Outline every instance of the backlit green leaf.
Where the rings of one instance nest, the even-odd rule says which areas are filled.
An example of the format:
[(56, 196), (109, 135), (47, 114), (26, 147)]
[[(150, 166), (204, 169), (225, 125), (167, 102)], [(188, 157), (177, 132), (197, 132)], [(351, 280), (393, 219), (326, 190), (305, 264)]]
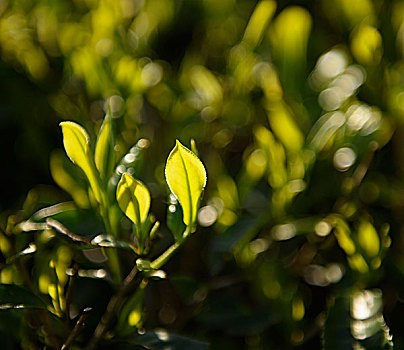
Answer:
[(268, 119), (272, 129), (275, 135), (282, 143), (287, 150), (293, 151), (297, 151), (301, 149), (304, 142), (304, 138), (302, 133), (294, 119), (294, 118), (290, 110), (283, 104), (279, 103), (275, 104), (268, 105)]
[(257, 45), (263, 37), (265, 29), (272, 18), (277, 6), (275, 1), (271, 0), (264, 0), (259, 2), (254, 10), (253, 14), (251, 16), (248, 24), (244, 34), (243, 40), (248, 43), (253, 47)]
[(183, 209), (183, 220), (186, 226), (192, 225), (196, 220), (199, 201), (202, 191), (205, 187), (207, 178), (205, 169), (202, 163), (195, 154), (185, 147), (177, 140), (175, 146), (171, 152), (167, 160), (165, 171), (166, 180), (171, 191), (176, 197), (180, 203)]
[(380, 240), (378, 234), (373, 226), (370, 222), (366, 221), (362, 221), (359, 226), (358, 231), (358, 241), (360, 245), (368, 257), (374, 257), (378, 255), (380, 248)]
[(353, 255), (356, 251), (356, 247), (354, 241), (352, 240), (351, 233), (350, 229), (348, 225), (344, 220), (344, 219), (336, 215), (331, 215), (329, 218), (335, 228), (334, 231), (335, 236), (339, 245), (345, 252), (349, 256)]
[(85, 166), (88, 161), (88, 155), (90, 152), (90, 142), (89, 137), (87, 133), (84, 128), (77, 124), (73, 122), (68, 121), (66, 122), (61, 122), (60, 125), (62, 129), (64, 146), (67, 154), (72, 161), (74, 163), (81, 167)]
[(111, 176), (113, 169), (115, 165), (115, 159), (114, 142), (112, 126), (112, 118), (108, 113), (104, 119), (103, 123), (99, 132), (95, 149), (95, 163), (97, 168), (100, 173), (101, 178), (107, 179)]
[(125, 214), (131, 220), (140, 228), (141, 223), (143, 223), (146, 219), (149, 211), (151, 198), (148, 190), (144, 184), (127, 173), (124, 173), (118, 185), (117, 190), (117, 200), (119, 205), (121, 209)]
[(129, 298), (124, 305), (119, 315), (119, 319), (117, 329), (119, 329), (120, 335), (125, 335), (133, 331), (135, 327), (140, 328), (142, 324), (143, 318), (143, 304), (145, 292), (146, 287), (148, 283), (145, 278), (139, 285), (139, 287)]
[(132, 147), (130, 149), (127, 153), (123, 155), (121, 159), (116, 166), (110, 179), (109, 178), (108, 187), (109, 194), (113, 194), (115, 196), (117, 184), (120, 181), (121, 175), (124, 172), (134, 173), (135, 174), (140, 172), (143, 166), (145, 158), (145, 152), (148, 148), (150, 144), (149, 140), (142, 138)]
[(100, 192), (99, 177), (94, 162), (93, 156), (91, 152), (89, 137), (85, 129), (76, 123), (69, 121), (65, 122), (61, 122), (60, 124), (63, 134), (63, 141), (66, 152), (71, 161), (81, 168), (87, 177), (96, 199), (99, 203), (101, 196)]
[(50, 160), (50, 171), (54, 181), (60, 187), (70, 194), (79, 208), (88, 208), (90, 205), (87, 190), (88, 185), (85, 179), (78, 173), (82, 171), (79, 169), (67, 159), (65, 154), (62, 150), (58, 149), (51, 153)]

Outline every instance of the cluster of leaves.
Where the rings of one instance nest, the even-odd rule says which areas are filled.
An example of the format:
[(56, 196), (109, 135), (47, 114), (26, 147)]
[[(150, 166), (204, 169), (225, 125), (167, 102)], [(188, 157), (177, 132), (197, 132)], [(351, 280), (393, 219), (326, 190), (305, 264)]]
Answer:
[[(48, 230), (52, 229), (76, 243), (82, 243), (80, 249), (97, 248), (102, 255), (101, 248), (106, 248), (105, 254), (108, 262), (109, 272), (103, 276), (120, 286), (118, 293), (110, 300), (106, 312), (95, 331), (94, 336), (89, 344), (90, 349), (95, 349), (109, 324), (109, 320), (117, 311), (117, 305), (130, 304), (129, 312), (123, 309), (118, 324), (118, 334), (126, 334), (132, 327), (141, 327), (142, 321), (140, 316), (143, 300), (139, 296), (147, 284), (148, 278), (153, 277), (164, 278), (165, 272), (159, 270), (196, 228), (196, 217), (202, 192), (206, 184), (206, 171), (198, 157), (178, 141), (168, 157), (165, 169), (167, 183), (172, 193), (181, 205), (183, 216), (182, 220), (186, 228), (184, 232), (172, 232), (176, 242), (152, 262), (147, 260), (159, 222), (149, 215), (151, 196), (146, 186), (127, 172), (123, 173), (118, 184), (114, 183), (114, 169), (116, 165), (112, 128), (113, 120), (108, 113), (99, 132), (93, 155), (88, 134), (79, 124), (69, 121), (61, 123), (65, 150), (71, 161), (81, 168), (88, 181), (90, 198), (93, 202), (93, 208), (97, 210), (102, 218), (107, 233), (89, 239), (69, 231), (63, 223), (55, 219), (55, 215), (62, 213), (66, 209), (61, 202), (58, 208), (44, 208), (26, 221), (19, 224), (20, 228), (25, 231), (37, 230), (37, 224)], [(50, 260), (50, 268), (55, 270), (55, 277), (46, 287), (54, 305), (48, 305), (35, 295), (12, 284), (2, 284), (2, 309), (11, 309), (42, 308), (52, 313), (55, 318), (54, 322), (70, 318), (71, 306), (68, 300), (71, 290), (70, 281), (66, 279), (66, 267), (72, 263), (71, 257), (62, 257), (63, 262)], [(123, 282), (118, 252), (118, 248), (131, 250), (137, 259), (132, 270)], [(80, 329), (91, 308), (84, 308), (75, 326), (61, 348), (68, 348), (76, 335), (75, 329)], [(53, 339), (45, 330), (44, 341), (48, 346), (60, 346), (63, 332), (52, 332)], [(125, 299), (138, 271), (144, 272), (137, 291), (127, 301)], [(120, 224), (124, 213), (133, 224), (132, 237), (122, 231)], [(147, 344), (148, 335), (136, 335), (132, 342), (140, 345)], [(31, 243), (29, 248), (18, 254), (19, 256), (34, 253), (37, 249), (35, 244)], [(157, 346), (167, 345), (166, 339)], [(95, 277), (104, 269), (94, 272)], [(127, 342), (116, 337), (115, 341)], [(70, 254), (64, 251), (65, 256)]]
[[(90, 200), (95, 211), (102, 219), (106, 233), (89, 238), (72, 232), (58, 216), (68, 211), (73, 211), (73, 216), (79, 220), (79, 209), (69, 203), (60, 203), (49, 208), (43, 208), (29, 219), (18, 224), (16, 231), (37, 231), (39, 226), (47, 232), (52, 229), (69, 240), (80, 250), (91, 249), (94, 253), (106, 258), (108, 271), (99, 268), (88, 275), (94, 277), (101, 277), (111, 281), (119, 289), (109, 302), (105, 314), (101, 319), (88, 346), (94, 350), (110, 325), (110, 320), (121, 309), (116, 334), (128, 336), (142, 325), (142, 310), (144, 290), (149, 278), (165, 278), (165, 272), (160, 269), (196, 229), (196, 217), (202, 192), (206, 184), (206, 171), (198, 157), (178, 141), (168, 157), (165, 171), (167, 182), (172, 194), (181, 205), (183, 215), (181, 219), (185, 228), (184, 232), (173, 231), (174, 244), (152, 261), (148, 260), (159, 223), (149, 213), (151, 198), (149, 191), (145, 185), (127, 172), (123, 172), (118, 183), (114, 182), (114, 169), (116, 165), (112, 130), (113, 120), (108, 113), (98, 135), (94, 153), (91, 148), (90, 139), (85, 129), (76, 123), (70, 121), (62, 122), (63, 140), (66, 152), (71, 161), (81, 168), (87, 179)], [(76, 337), (78, 330), (82, 327), (92, 307), (87, 307), (80, 311), (75, 326), (69, 334), (69, 328), (63, 327), (63, 322), (71, 319), (71, 313), (75, 306), (72, 302), (73, 280), (80, 271), (76, 266), (69, 274), (72, 278), (67, 278), (67, 269), (73, 262), (73, 252), (62, 245), (58, 250), (60, 256), (51, 259), (49, 263), (40, 273), (47, 269), (54, 270), (54, 276), (40, 288), (47, 291), (52, 301), (49, 305), (36, 295), (14, 284), (1, 284), (2, 310), (11, 310), (37, 308), (46, 310), (49, 324), (45, 329), (40, 331), (44, 344), (53, 347), (68, 348)], [(130, 250), (134, 256), (127, 263), (132, 260), (133, 269), (122, 282), (121, 262), (117, 252), (121, 249)], [(149, 339), (150, 334), (141, 333), (130, 336), (130, 339), (115, 337), (113, 342), (144, 345), (157, 340)], [(187, 346), (206, 347), (201, 343), (185, 340), (177, 340), (167, 336), (157, 341), (157, 347), (173, 343), (174, 347), (183, 342)], [(32, 254), (37, 251), (37, 246), (33, 241), (28, 248), (8, 259), (7, 264), (23, 255)], [(133, 226), (130, 232), (125, 232), (120, 224), (124, 215), (130, 220)], [(135, 290), (133, 285), (138, 272), (143, 273)], [(89, 257), (94, 263), (98, 259)], [(70, 335), (63, 341), (65, 334)]]
[[(206, 0), (186, 1), (164, 0), (112, 0), (8, 1), (0, 1), (0, 48), (5, 73), (15, 69), (45, 91), (46, 114), (36, 117), (55, 127), (60, 118), (65, 149), (74, 167), (60, 148), (50, 154), (50, 170), (55, 183), (66, 192), (39, 186), (30, 191), (21, 211), (1, 213), (0, 249), (2, 254), (0, 302), (3, 314), (0, 329), (9, 347), (21, 341), (23, 347), (59, 346), (181, 348), (203, 348), (207, 345), (160, 330), (152, 332), (157, 327), (206, 341), (213, 349), (334, 348), (388, 349), (404, 343), (404, 330), (399, 319), (404, 281), (401, 237), (404, 179), (402, 144), (404, 53), (404, 6), (402, 1), (345, 0), (308, 2), (279, 0)], [(210, 177), (202, 207), (199, 199), (206, 182), (205, 170), (198, 158), (197, 144)], [(165, 163), (165, 156), (175, 138), (191, 144), (192, 152), (178, 142)], [(18, 331), (5, 336), (12, 321)], [(27, 130), (32, 126), (24, 120)]]

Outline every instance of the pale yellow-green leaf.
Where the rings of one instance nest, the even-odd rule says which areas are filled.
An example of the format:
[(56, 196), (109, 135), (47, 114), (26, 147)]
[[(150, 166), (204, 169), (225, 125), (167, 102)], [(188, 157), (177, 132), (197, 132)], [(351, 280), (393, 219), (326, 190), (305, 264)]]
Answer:
[(379, 31), (375, 27), (367, 25), (360, 25), (357, 29), (353, 31), (352, 35), (351, 46), (351, 51), (358, 62), (364, 65), (372, 64), (373, 65), (377, 65), (381, 58), (383, 53), (383, 46), (382, 37)]
[(128, 218), (135, 223), (139, 229), (141, 225), (146, 219), (149, 211), (151, 199), (149, 191), (146, 187), (141, 181), (134, 178), (130, 175), (128, 173), (124, 173), (118, 185), (117, 190), (117, 199), (119, 206)]
[(304, 142), (304, 138), (302, 133), (294, 119), (289, 109), (285, 105), (281, 103), (273, 104), (268, 106), (268, 119), (272, 129), (277, 138), (280, 140), (287, 150), (293, 151), (297, 151), (301, 149)]
[(268, 165), (268, 182), (272, 188), (280, 188), (284, 186), (288, 180), (288, 176), (286, 166), (285, 152), (284, 148), (275, 138), (271, 132), (264, 126), (260, 125), (254, 129), (254, 134), (256, 142), (261, 150), (265, 151)]
[(253, 14), (251, 16), (244, 34), (243, 40), (248, 43), (253, 47), (254, 47), (259, 43), (262, 38), (264, 31), (266, 27), (270, 21), (276, 9), (276, 1), (270, 0), (264, 0), (259, 2), (254, 10)]
[(226, 175), (221, 175), (217, 180), (217, 188), (219, 196), (224, 202), (225, 207), (233, 209), (237, 209), (239, 204), (239, 200), (238, 191), (236, 184), (231, 177)]
[(347, 223), (341, 218), (337, 216), (330, 216), (330, 219), (334, 227), (334, 234), (340, 247), (343, 249), (348, 256), (355, 254), (356, 248), (355, 244), (351, 236), (351, 232)]
[(367, 221), (362, 221), (358, 228), (358, 241), (365, 253), (369, 257), (375, 257), (378, 255), (380, 248), (380, 241), (379, 236), (375, 229), (371, 223)]
[(99, 132), (96, 144), (95, 151), (95, 163), (97, 168), (100, 173), (101, 177), (108, 179), (112, 173), (115, 162), (114, 146), (112, 130), (112, 120), (111, 115), (107, 114), (104, 119), (103, 123)]
[(72, 161), (74, 163), (81, 167), (85, 166), (88, 161), (88, 153), (90, 153), (90, 148), (89, 144), (90, 142), (89, 137), (87, 133), (84, 128), (77, 124), (73, 122), (68, 121), (66, 122), (61, 122), (60, 125), (62, 129), (63, 135), (63, 141), (66, 152), (69, 157)]
[(264, 175), (267, 168), (267, 159), (265, 153), (262, 149), (255, 149), (249, 156), (246, 161), (246, 171), (250, 178), (256, 181), (258, 180)]
[(190, 226), (194, 224), (196, 220), (200, 196), (206, 184), (207, 177), (205, 169), (202, 163), (197, 156), (177, 140), (175, 146), (168, 157), (165, 170), (165, 174), (168, 185), (171, 191), (176, 197), (182, 206), (183, 212), (183, 220), (186, 226)]
[(271, 27), (268, 31), (268, 36), (272, 44), (273, 50), (273, 55), (285, 61), (280, 63), (285, 67), (285, 64), (292, 68), (291, 64), (303, 64), (306, 60), (307, 45), (312, 25), (312, 20), (311, 15), (307, 10), (302, 7), (296, 6), (289, 6), (284, 9), (275, 19)]
[[(84, 189), (83, 184), (79, 183), (76, 177), (72, 176), (66, 167), (67, 166), (75, 167), (66, 157), (63, 151), (58, 149), (51, 153), (49, 166), (52, 177), (56, 184), (71, 195), (74, 201), (78, 207), (83, 208), (88, 208), (90, 204), (87, 192), (87, 188)], [(76, 169), (72, 170), (80, 171)]]
[(59, 123), (62, 129), (64, 147), (67, 154), (71, 161), (81, 168), (87, 177), (96, 200), (100, 202), (101, 198), (99, 177), (95, 166), (93, 157), (90, 146), (90, 139), (85, 129), (76, 123), (69, 121)]
[(347, 257), (348, 262), (351, 268), (363, 274), (366, 274), (369, 270), (368, 264), (366, 262), (362, 255), (358, 253), (355, 254)]
[(201, 100), (203, 104), (209, 105), (222, 100), (223, 96), (223, 90), (221, 85), (219, 81), (213, 73), (205, 67), (200, 65), (196, 65), (191, 68), (189, 74), (190, 81), (197, 93)]

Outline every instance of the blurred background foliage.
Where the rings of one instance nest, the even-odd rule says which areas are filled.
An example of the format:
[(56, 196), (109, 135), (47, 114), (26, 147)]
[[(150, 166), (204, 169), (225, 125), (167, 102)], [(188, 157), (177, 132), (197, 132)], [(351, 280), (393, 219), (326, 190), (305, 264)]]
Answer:
[[(60, 214), (73, 232), (88, 236), (104, 230), (92, 209), (83, 174), (70, 163), (63, 151), (58, 122), (72, 119), (87, 128), (93, 141), (101, 126), (108, 101), (116, 128), (116, 159), (125, 156), (115, 177), (127, 169), (141, 177), (152, 193), (152, 211), (162, 224), (158, 234), (163, 245), (170, 239), (167, 227), (173, 226), (170, 201), (164, 179), (164, 162), (176, 138), (188, 146), (192, 138), (208, 171), (208, 183), (198, 217), (200, 225), (196, 233), (166, 267), (167, 278), (144, 285), (117, 322), (123, 335), (128, 327), (161, 328), (209, 343), (212, 349), (306, 349), (391, 348), (391, 335), (397, 348), (404, 347), (403, 305), (404, 291), (403, 224), (404, 194), (404, 0), (337, 0), (333, 1), (251, 0), (0, 0), (0, 131), (0, 150), (2, 159), (0, 241), (2, 264), (0, 281), (27, 287), (62, 311), (67, 307), (59, 295), (69, 282), (65, 270), (79, 269), (70, 313), (73, 320), (84, 307), (91, 307), (81, 339), (90, 337), (112, 293), (103, 265), (105, 257), (78, 252), (41, 226), (39, 209), (73, 199), (81, 213), (67, 209)], [(26, 323), (17, 309), (0, 318), (0, 331), (10, 349), (20, 342), (24, 347), (37, 346), (31, 334), (39, 325)], [(10, 258), (27, 247), (35, 241), (36, 252), (29, 251), (10, 264)], [(38, 219), (34, 232), (23, 225), (35, 212)], [(44, 331), (44, 342), (53, 335)], [(10, 321), (18, 326), (10, 333)]]

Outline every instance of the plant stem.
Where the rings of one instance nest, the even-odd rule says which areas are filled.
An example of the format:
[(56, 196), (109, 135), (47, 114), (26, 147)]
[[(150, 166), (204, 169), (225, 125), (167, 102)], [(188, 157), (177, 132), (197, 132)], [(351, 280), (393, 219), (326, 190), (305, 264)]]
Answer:
[(85, 319), (87, 318), (88, 314), (88, 313), (93, 309), (89, 307), (84, 309), (80, 317), (75, 326), (69, 335), (67, 339), (63, 345), (62, 344), (61, 350), (66, 350), (72, 342), (84, 325)]
[[(99, 247), (98, 245), (91, 242), (91, 240), (87, 239), (76, 234), (71, 232), (59, 222), (51, 218), (47, 218), (46, 223), (49, 227), (67, 236), (72, 240), (76, 242), (80, 242), (95, 246), (95, 247)], [(115, 248), (111, 248), (106, 250), (105, 251), (106, 256), (107, 254), (109, 266), (112, 272), (112, 279), (117, 286), (122, 282), (117, 250)], [(108, 223), (105, 222), (106, 228)]]
[[(122, 281), (120, 264), (117, 252), (115, 249), (111, 249), (106, 252), (108, 259), (108, 263), (112, 273), (112, 279), (115, 284), (119, 285)], [(109, 212), (108, 210), (109, 206), (109, 202), (107, 194), (103, 190), (102, 195), (101, 212), (104, 222), (105, 227), (108, 235), (109, 233), (116, 238), (118, 238), (117, 232), (113, 232), (109, 217)]]
[[(94, 350), (104, 334), (111, 320), (123, 302), (123, 298), (128, 291), (138, 271), (137, 266), (134, 266), (130, 273), (128, 275), (123, 282), (117, 294), (116, 294), (111, 298), (106, 310), (106, 311), (102, 317), (86, 350)], [(190, 225), (184, 231), (182, 240), (171, 245), (167, 250), (151, 263), (152, 269), (158, 269), (163, 266), (182, 245), (190, 235), (191, 233)]]
[(109, 249), (105, 249), (104, 251), (108, 258), (108, 264), (111, 270), (112, 274), (112, 280), (114, 284), (119, 285), (122, 281), (120, 266), (117, 249), (111, 248)]
[(162, 267), (171, 257), (177, 250), (181, 245), (181, 243), (179, 242), (175, 242), (174, 244), (170, 246), (167, 250), (151, 263), (151, 265), (150, 265), (152, 269), (158, 269)]
[(161, 268), (182, 245), (186, 240), (189, 236), (191, 232), (190, 226), (187, 226), (182, 236), (184, 238), (180, 241), (176, 242), (172, 245), (163, 253), (156, 259), (152, 262), (151, 261), (151, 265), (150, 265), (152, 269), (157, 269)]
[(121, 305), (124, 297), (130, 289), (130, 286), (136, 276), (138, 270), (136, 264), (131, 271), (127, 276), (123, 282), (118, 292), (111, 298), (106, 310), (99, 323), (89, 344), (87, 348), (88, 350), (92, 350), (96, 349), (98, 343), (101, 339), (105, 332), (111, 320)]

